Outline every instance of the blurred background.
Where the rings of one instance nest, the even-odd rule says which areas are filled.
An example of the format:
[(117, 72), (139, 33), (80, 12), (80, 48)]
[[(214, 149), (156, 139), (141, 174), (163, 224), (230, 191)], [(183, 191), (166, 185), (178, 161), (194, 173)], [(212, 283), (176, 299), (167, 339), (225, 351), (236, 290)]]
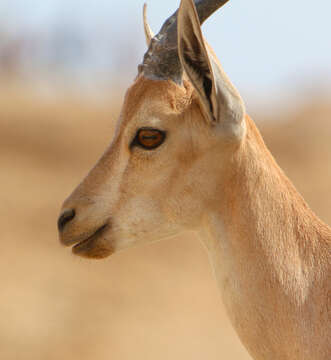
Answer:
[[(56, 222), (61, 204), (98, 158), (110, 141), (125, 90), (131, 84), (146, 49), (142, 23), (142, 1), (128, 0), (117, 2), (106, 0), (0, 0), (0, 227), (2, 236), (0, 270), (1, 291), (0, 302), (0, 360), (82, 359), (225, 359), (244, 360), (249, 358), (228, 322), (205, 252), (193, 234), (121, 252), (103, 261), (89, 261), (74, 257), (58, 244)], [(206, 22), (203, 28), (205, 36), (214, 48), (229, 75), (245, 99), (249, 113), (254, 118), (274, 156), (316, 213), (327, 223), (331, 224), (331, 89), (330, 2), (321, 1), (314, 5), (308, 0), (300, 0), (269, 2), (239, 0), (231, 2)], [(163, 22), (178, 6), (179, 0), (158, 1), (149, 0), (148, 15), (152, 27), (156, 33)]]

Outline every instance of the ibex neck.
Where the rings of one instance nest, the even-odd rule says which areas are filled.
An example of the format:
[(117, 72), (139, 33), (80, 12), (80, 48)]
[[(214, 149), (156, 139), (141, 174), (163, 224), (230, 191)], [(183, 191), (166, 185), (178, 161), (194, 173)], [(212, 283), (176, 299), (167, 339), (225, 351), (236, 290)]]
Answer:
[[(310, 294), (311, 287), (317, 276), (315, 270), (319, 263), (317, 251), (321, 235), (320, 230), (324, 227), (330, 238), (330, 230), (316, 218), (290, 182), (277, 165), (267, 149), (253, 122), (247, 117), (247, 138), (231, 164), (232, 173), (224, 187), (218, 211), (209, 213), (203, 235), (229, 315), (242, 340), (253, 355), (257, 353), (256, 358), (288, 359), (288, 354), (281, 347), (286, 338), (294, 341), (300, 330), (298, 309), (302, 309)], [(279, 356), (275, 356), (277, 347)]]

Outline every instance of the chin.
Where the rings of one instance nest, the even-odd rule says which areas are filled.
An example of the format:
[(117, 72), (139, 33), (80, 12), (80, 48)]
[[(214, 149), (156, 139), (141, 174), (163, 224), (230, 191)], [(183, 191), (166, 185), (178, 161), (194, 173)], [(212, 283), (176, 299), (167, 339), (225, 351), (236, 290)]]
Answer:
[(110, 241), (103, 237), (98, 237), (96, 238), (91, 238), (81, 242), (73, 246), (72, 250), (73, 254), (80, 256), (84, 258), (93, 259), (103, 259), (109, 256), (114, 253), (114, 249)]

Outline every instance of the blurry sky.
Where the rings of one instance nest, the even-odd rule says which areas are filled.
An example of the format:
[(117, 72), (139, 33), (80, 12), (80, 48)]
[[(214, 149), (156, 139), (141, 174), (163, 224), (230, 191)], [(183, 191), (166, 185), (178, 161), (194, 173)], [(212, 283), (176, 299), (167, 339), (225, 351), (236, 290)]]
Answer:
[[(212, 44), (226, 71), (239, 89), (247, 95), (263, 97), (266, 93), (279, 94), (290, 89), (308, 90), (317, 85), (328, 87), (331, 82), (331, 23), (330, 19), (331, 2), (324, 0), (314, 2), (306, 0), (281, 0), (275, 1), (247, 0), (231, 0), (227, 5), (204, 24), (203, 31), (208, 41)], [(69, 35), (58, 35), (57, 43), (68, 41), (69, 48), (71, 43), (67, 38), (84, 38), (88, 45), (77, 57), (80, 61), (80, 65), (71, 64), (70, 70), (91, 78), (106, 71), (116, 74), (126, 72), (126, 79), (132, 79), (136, 73), (136, 65), (141, 61), (145, 48), (142, 23), (142, 0), (125, 0), (119, 1), (101, 0), (0, 0), (0, 28), (15, 35), (32, 33), (46, 39), (49, 33), (60, 33), (60, 29), (67, 29)], [(179, 0), (148, 0), (148, 17), (153, 31), (158, 31), (163, 22), (179, 5)], [(66, 65), (72, 60), (67, 56), (60, 60)], [(52, 56), (58, 56), (56, 47), (52, 51)], [(70, 49), (69, 53), (75, 53), (76, 49)]]

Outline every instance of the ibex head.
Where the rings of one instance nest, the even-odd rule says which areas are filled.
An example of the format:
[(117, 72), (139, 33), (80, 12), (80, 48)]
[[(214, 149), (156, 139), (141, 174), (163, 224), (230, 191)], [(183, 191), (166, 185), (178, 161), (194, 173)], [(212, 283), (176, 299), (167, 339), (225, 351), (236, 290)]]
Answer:
[(159, 239), (174, 235), (184, 230), (195, 230), (201, 227), (208, 212), (213, 210), (222, 195), (222, 189), (230, 175), (231, 158), (240, 146), (245, 134), (245, 109), (239, 94), (226, 76), (213, 53), (203, 39), (200, 24), (228, 0), (196, 0), (182, 0), (179, 10), (166, 21), (158, 34), (154, 38), (145, 20), (145, 32), (149, 47), (134, 84), (128, 89), (112, 143), (98, 162), (83, 181), (65, 202), (58, 223), (61, 242), (66, 246), (73, 245), (73, 253), (92, 258), (103, 258), (116, 251), (135, 244)]

